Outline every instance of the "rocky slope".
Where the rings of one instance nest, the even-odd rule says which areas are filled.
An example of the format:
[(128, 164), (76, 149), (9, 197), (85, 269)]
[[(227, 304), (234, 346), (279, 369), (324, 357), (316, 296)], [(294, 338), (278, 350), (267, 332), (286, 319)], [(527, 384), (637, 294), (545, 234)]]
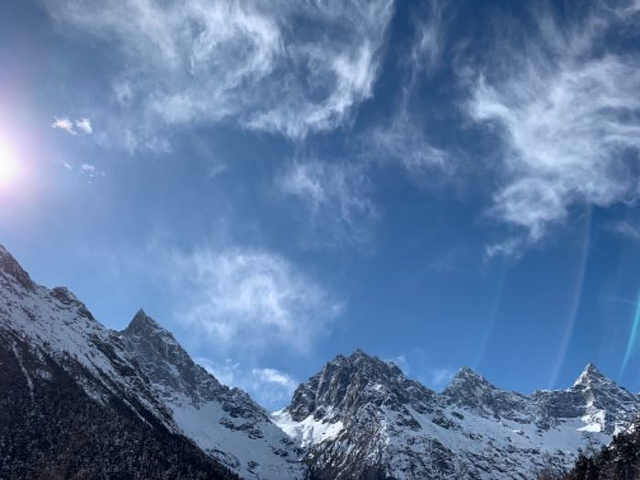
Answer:
[(405, 377), (398, 368), (357, 350), (349, 357), (339, 356), (325, 366), (323, 370), (297, 389), (290, 406), (274, 415), (275, 422), (306, 447), (306, 460), (314, 477), (321, 479), (529, 479), (545, 469), (559, 471), (572, 465), (580, 451), (608, 443), (616, 431), (629, 424), (638, 406), (638, 398), (606, 378), (589, 364), (572, 387), (561, 391), (541, 391), (529, 396), (501, 390), (467, 368), (461, 369), (446, 389), (438, 394)]

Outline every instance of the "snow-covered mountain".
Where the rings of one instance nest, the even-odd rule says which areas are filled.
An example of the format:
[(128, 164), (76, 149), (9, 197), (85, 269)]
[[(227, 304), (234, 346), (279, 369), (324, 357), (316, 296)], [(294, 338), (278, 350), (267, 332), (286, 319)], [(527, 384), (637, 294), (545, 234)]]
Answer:
[[(83, 304), (65, 288), (50, 289), (37, 285), (4, 248), (0, 248), (0, 410), (12, 420), (0, 423), (0, 478), (37, 478), (36, 472), (50, 472), (42, 478), (50, 478), (57, 468), (67, 469), (60, 478), (197, 478), (232, 478), (225, 466), (247, 479), (301, 479), (303, 473), (295, 443), (271, 422), (268, 415), (243, 392), (223, 386), (212, 376), (194, 363), (171, 335), (141, 311), (123, 332), (115, 332), (98, 323)], [(111, 424), (128, 426), (118, 430), (115, 440), (95, 434), (101, 429), (113, 430)], [(162, 459), (154, 471), (150, 469), (152, 455)]]
[(301, 480), (452, 479), (528, 479), (544, 468), (569, 468), (579, 453), (608, 443), (616, 432), (629, 426), (635, 415), (640, 399), (605, 377), (590, 363), (569, 389), (524, 395), (499, 389), (471, 370), (463, 367), (444, 391), (439, 394), (406, 377), (399, 368), (358, 350), (348, 357), (338, 356), (296, 390), (290, 406), (270, 416), (244, 392), (224, 386), (192, 360), (172, 335), (140, 310), (127, 328), (118, 333), (101, 325), (72, 293), (61, 287), (50, 289), (37, 285), (4, 248), (0, 247), (0, 479), (44, 478), (201, 479)]
[(602, 375), (592, 364), (588, 365), (571, 388), (560, 391), (539, 391), (530, 396), (501, 390), (468, 368), (461, 369), (443, 393), (437, 393), (406, 377), (399, 368), (357, 350), (350, 357), (339, 356), (295, 391), (291, 405), (273, 416), (277, 424), (306, 447), (306, 458), (316, 479), (530, 479), (545, 468), (557, 469), (571, 467), (580, 449), (586, 451), (609, 442), (616, 431), (629, 424), (638, 406), (638, 398)]

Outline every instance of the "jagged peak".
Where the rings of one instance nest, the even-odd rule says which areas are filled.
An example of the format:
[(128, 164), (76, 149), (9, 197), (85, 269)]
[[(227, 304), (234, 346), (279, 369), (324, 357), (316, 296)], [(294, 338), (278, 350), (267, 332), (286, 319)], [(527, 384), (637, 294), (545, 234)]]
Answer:
[(402, 372), (397, 365), (383, 360), (367, 353), (362, 348), (357, 348), (348, 356), (339, 354), (324, 367), (323, 371), (331, 370), (335, 368), (347, 368), (355, 371), (370, 370), (396, 375), (402, 375)]
[(382, 363), (386, 364), (388, 362), (383, 362), (382, 360), (375, 356), (369, 354), (360, 348), (356, 348), (347, 359), (352, 363), (359, 364), (382, 364)]
[(123, 332), (126, 336), (128, 334), (139, 335), (160, 335), (171, 336), (171, 334), (159, 324), (141, 308), (136, 313), (129, 324)]
[(79, 304), (83, 304), (67, 287), (59, 286), (52, 288), (51, 293), (52, 295), (63, 303), (68, 304), (74, 303)]
[(595, 382), (600, 382), (604, 381), (613, 382), (600, 372), (593, 362), (589, 362), (585, 367), (574, 383), (572, 387), (584, 386), (588, 386)]
[(350, 356), (353, 358), (373, 358), (373, 357), (367, 354), (364, 350), (359, 347), (356, 347)]
[(369, 381), (382, 383), (393, 382), (404, 378), (401, 370), (395, 365), (368, 354), (358, 347), (348, 356), (340, 354), (330, 361), (317, 373), (310, 378), (307, 382), (300, 385), (297, 390), (301, 392), (310, 389), (320, 389), (325, 388), (332, 384), (332, 388), (347, 385), (354, 381), (359, 381), (365, 378)]
[(467, 383), (473, 383), (484, 384), (492, 386), (485, 378), (467, 366), (462, 366), (456, 373), (450, 383), (450, 385), (460, 383), (462, 382)]
[(500, 390), (482, 376), (470, 368), (465, 366), (459, 369), (450, 382), (446, 387), (443, 392), (444, 395), (450, 397), (457, 397), (463, 393), (460, 392), (473, 392), (474, 397), (481, 391), (486, 392)]
[(90, 320), (95, 322), (95, 319), (84, 303), (77, 298), (67, 287), (58, 286), (50, 290), (51, 296), (63, 304), (71, 307), (76, 309), (77, 313), (85, 317)]
[(25, 288), (30, 289), (34, 289), (34, 284), (29, 275), (20, 265), (17, 261), (4, 246), (0, 245), (0, 271), (4, 272), (14, 278)]

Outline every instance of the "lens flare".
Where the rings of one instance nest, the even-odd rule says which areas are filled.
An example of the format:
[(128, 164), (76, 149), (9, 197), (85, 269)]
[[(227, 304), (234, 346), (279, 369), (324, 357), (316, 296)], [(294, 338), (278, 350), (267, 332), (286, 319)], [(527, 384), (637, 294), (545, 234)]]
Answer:
[(506, 282), (509, 272), (507, 260), (503, 260), (501, 267), (501, 270), (495, 297), (490, 313), (489, 321), (486, 326), (479, 343), (480, 349), (476, 358), (473, 364), (473, 369), (478, 370), (483, 360), (488, 348), (490, 340), (491, 340), (500, 310)]
[(579, 310), (581, 304), (585, 278), (589, 260), (591, 242), (592, 220), (592, 207), (588, 205), (585, 217), (585, 232), (582, 246), (582, 250), (571, 305), (570, 315), (562, 338), (558, 356), (551, 374), (549, 385), (550, 390), (555, 388), (559, 378), (560, 372), (565, 360), (570, 342), (572, 338)]
[(621, 379), (624, 374), (629, 361), (635, 349), (638, 332), (640, 325), (640, 292), (638, 298), (635, 314), (630, 334), (624, 356), (619, 374), (619, 379)]

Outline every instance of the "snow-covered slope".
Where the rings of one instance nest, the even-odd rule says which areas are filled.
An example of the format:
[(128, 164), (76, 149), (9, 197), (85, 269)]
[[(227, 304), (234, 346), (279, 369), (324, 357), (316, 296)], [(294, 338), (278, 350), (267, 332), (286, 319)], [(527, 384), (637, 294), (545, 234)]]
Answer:
[(214, 377), (201, 367), (196, 365), (171, 334), (160, 326), (141, 310), (135, 316), (128, 327), (121, 333), (129, 350), (135, 354), (139, 367), (150, 379), (152, 387), (164, 404), (170, 410), (173, 419), (185, 435), (194, 440), (199, 447), (248, 479), (302, 479), (304, 475), (302, 465), (297, 461), (301, 454), (293, 441), (272, 423), (267, 413), (244, 392), (221, 385)]
[[(271, 422), (269, 416), (242, 391), (222, 386), (215, 378), (193, 362), (171, 335), (140, 310), (124, 332), (115, 332), (98, 323), (83, 304), (65, 288), (50, 289), (37, 285), (6, 250), (0, 246), (0, 345), (20, 371), (29, 396), (23, 399), (3, 399), (18, 404), (33, 401), (54, 378), (52, 371), (62, 369), (87, 398), (77, 400), (81, 403), (94, 402), (102, 408), (100, 416), (108, 416), (115, 409), (123, 408), (145, 425), (162, 430), (164, 436), (186, 437), (195, 443), (199, 448), (185, 440), (197, 452), (203, 452), (247, 479), (299, 479), (303, 477), (302, 465), (296, 461), (300, 454), (293, 441)], [(4, 385), (4, 390), (16, 383), (16, 378), (2, 379), (13, 384)], [(26, 410), (24, 422), (30, 422), (30, 413)], [(217, 474), (201, 478), (224, 478)], [(51, 438), (47, 442), (54, 443), (59, 439)]]
[(530, 479), (545, 468), (566, 468), (575, 461), (579, 449), (586, 450), (608, 443), (617, 429), (629, 424), (639, 403), (636, 397), (603, 376), (590, 363), (571, 388), (560, 391), (542, 391), (529, 396), (501, 390), (466, 367), (461, 369), (444, 392), (438, 394), (405, 377), (398, 368), (358, 350), (349, 357), (339, 356), (296, 390), (291, 405), (272, 416), (282, 429), (307, 447), (307, 459), (315, 476), (322, 479), (476, 479)]
[[(75, 375), (88, 396), (100, 402), (106, 402), (111, 394), (118, 395), (125, 400), (133, 411), (142, 416), (150, 412), (164, 423), (170, 430), (174, 428), (168, 411), (152, 392), (145, 377), (135, 367), (119, 335), (97, 322), (86, 308), (71, 292), (62, 287), (51, 289), (35, 284), (5, 248), (0, 245), (0, 330), (6, 343), (13, 345), (13, 339), (22, 341), (41, 357), (50, 356), (61, 366)], [(24, 370), (25, 378), (30, 385), (34, 373)]]

